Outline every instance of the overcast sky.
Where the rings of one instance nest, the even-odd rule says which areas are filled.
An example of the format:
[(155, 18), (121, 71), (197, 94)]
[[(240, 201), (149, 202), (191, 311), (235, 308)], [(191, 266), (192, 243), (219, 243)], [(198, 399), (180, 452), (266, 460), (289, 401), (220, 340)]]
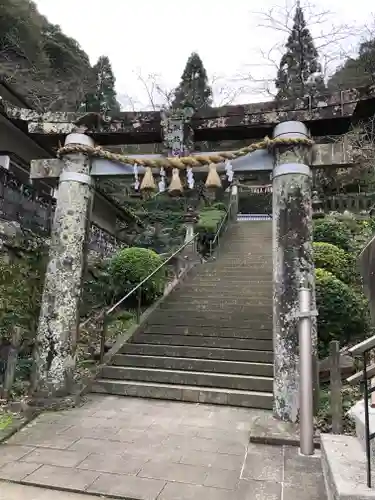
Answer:
[[(192, 51), (197, 51), (202, 58), (210, 79), (217, 78), (214, 87), (216, 105), (225, 104), (228, 97), (220, 89), (247, 87), (236, 98), (236, 102), (247, 102), (257, 100), (268, 100), (258, 91), (264, 84), (246, 81), (242, 78), (250, 72), (257, 79), (273, 77), (273, 69), (260, 54), (261, 50), (268, 53), (272, 46), (281, 42), (286, 35), (280, 31), (270, 30), (259, 26), (261, 18), (253, 13), (259, 10), (266, 12), (273, 6), (285, 5), (283, 0), (257, 2), (253, 0), (180, 0), (36, 0), (39, 9), (53, 24), (59, 24), (66, 34), (76, 39), (89, 56), (93, 64), (100, 55), (106, 55), (110, 58), (116, 79), (116, 87), (121, 103), (128, 107), (128, 95), (137, 109), (150, 106), (146, 89), (139, 79), (139, 73), (146, 82), (149, 74), (158, 74), (157, 80), (167, 90), (177, 85), (187, 59)], [(316, 0), (314, 12), (321, 12), (328, 9), (337, 15), (329, 17), (327, 22), (313, 27), (314, 34), (331, 31), (331, 24), (355, 23), (358, 27), (370, 22), (371, 16), (375, 9), (370, 0)], [(353, 39), (340, 42), (347, 52), (353, 45)], [(326, 49), (328, 54), (337, 49), (337, 45)], [(271, 58), (278, 57), (277, 51), (272, 51)]]

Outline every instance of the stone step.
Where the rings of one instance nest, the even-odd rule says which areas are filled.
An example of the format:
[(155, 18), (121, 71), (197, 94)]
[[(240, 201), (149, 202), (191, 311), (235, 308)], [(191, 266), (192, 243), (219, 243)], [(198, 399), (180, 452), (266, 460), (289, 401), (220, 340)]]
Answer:
[(140, 355), (118, 354), (114, 356), (111, 364), (115, 366), (128, 367), (151, 368), (167, 370), (189, 371), (228, 374), (246, 375), (266, 377), (273, 377), (273, 364), (222, 360), (214, 360), (210, 359), (178, 357), (156, 356)]
[(215, 280), (211, 278), (205, 278), (207, 279), (195, 280), (192, 285), (186, 285), (186, 289), (188, 290), (194, 287), (196, 289), (201, 289), (201, 288), (205, 290), (210, 287), (222, 288), (222, 286), (226, 290), (232, 290), (238, 294), (243, 294), (254, 296), (259, 291), (257, 290), (267, 289), (272, 292), (273, 288), (273, 285), (271, 281), (266, 281), (263, 279), (259, 279), (253, 280), (251, 279), (239, 281), (235, 280), (231, 280), (224, 278)]
[(199, 301), (203, 300), (212, 301), (220, 301), (224, 300), (233, 301), (238, 301), (238, 303), (245, 303), (257, 301), (264, 303), (268, 301), (273, 302), (272, 298), (273, 294), (272, 288), (267, 289), (255, 290), (251, 295), (239, 294), (239, 295), (230, 290), (222, 291), (220, 286), (215, 289), (203, 290), (199, 290), (195, 292), (187, 291), (183, 288), (173, 291), (173, 293), (168, 300), (175, 301), (183, 300), (184, 301)]
[(228, 272), (229, 271), (224, 272), (220, 270), (216, 272), (200, 273), (193, 277), (195, 282), (197, 280), (202, 281), (202, 280), (209, 281), (220, 281), (224, 279), (230, 281), (238, 282), (239, 283), (253, 281), (259, 281), (272, 282), (273, 276), (272, 270), (270, 271), (269, 269), (263, 270), (259, 267), (250, 273), (249, 270), (245, 269)]
[(244, 289), (249, 290), (249, 286), (252, 291), (256, 286), (256, 290), (264, 288), (272, 289), (273, 287), (272, 277), (268, 275), (267, 279), (262, 278), (247, 276), (243, 280), (239, 281), (235, 280), (218, 279), (214, 279), (209, 276), (206, 276), (202, 278), (198, 276), (191, 280), (187, 280), (178, 285), (178, 290), (185, 289), (204, 287), (217, 287), (218, 283), (222, 287), (226, 289), (226, 291), (234, 290), (237, 294), (239, 290)]
[(226, 240), (219, 250), (219, 255), (222, 255), (228, 252), (232, 253), (240, 249), (257, 252), (261, 253), (262, 244), (266, 254), (270, 254), (273, 246), (272, 238), (266, 238), (261, 235), (252, 235), (245, 237), (238, 237), (231, 239)]
[(259, 257), (247, 252), (242, 251), (235, 257), (228, 259), (226, 254), (224, 254), (216, 260), (204, 263), (195, 271), (205, 273), (219, 270), (228, 271), (235, 271), (241, 269), (248, 269), (253, 270), (260, 266), (265, 269), (268, 269), (272, 271), (273, 262), (272, 261), (272, 257), (266, 257), (263, 255), (259, 255)]
[[(273, 248), (272, 238), (266, 238), (261, 235), (252, 235), (245, 237), (236, 237), (232, 239), (228, 238), (224, 243), (219, 251), (221, 255), (227, 252), (233, 253), (239, 248), (243, 249), (248, 250), (260, 251), (262, 245), (267, 254), (271, 253), (272, 246)], [(223, 252), (220, 251), (223, 250)]]
[(273, 286), (271, 281), (267, 282), (263, 280), (256, 281), (251, 279), (239, 281), (223, 278), (218, 280), (207, 279), (203, 279), (200, 281), (195, 281), (192, 285), (188, 284), (184, 287), (179, 287), (178, 290), (193, 290), (198, 291), (202, 290), (203, 292), (210, 291), (210, 287), (215, 287), (219, 292), (222, 287), (228, 294), (232, 290), (232, 294), (239, 296), (240, 295), (248, 297), (254, 297), (258, 295), (258, 292), (267, 291), (272, 295)]
[(272, 305), (271, 303), (264, 305), (254, 300), (252, 304), (242, 305), (236, 304), (238, 303), (229, 304), (223, 301), (211, 301), (210, 303), (206, 304), (200, 302), (196, 303), (185, 301), (179, 300), (174, 302), (168, 301), (160, 306), (160, 311), (164, 311), (167, 313), (171, 311), (183, 314), (186, 312), (193, 313), (191, 312), (202, 313), (209, 312), (213, 314), (221, 314), (223, 313), (231, 315), (238, 312), (240, 314), (248, 313), (247, 314), (249, 318), (254, 316), (258, 317), (262, 314), (268, 315), (272, 313)]
[(249, 339), (247, 338), (259, 339), (272, 339), (272, 328), (261, 325), (259, 328), (250, 330), (240, 325), (236, 328), (226, 328), (222, 326), (215, 327), (211, 325), (207, 326), (187, 326), (171, 325), (167, 328), (163, 325), (154, 324), (151, 319), (149, 324), (145, 326), (143, 333), (148, 334), (178, 335), (210, 337), (239, 338)]
[(259, 263), (252, 265), (245, 265), (247, 264), (240, 265), (226, 266), (226, 267), (219, 265), (217, 267), (209, 269), (202, 269), (197, 272), (196, 276), (204, 276), (214, 274), (221, 274), (236, 275), (244, 272), (248, 275), (255, 275), (259, 273), (272, 275), (273, 271), (272, 265), (268, 263)]
[(167, 370), (148, 368), (125, 367), (111, 366), (104, 366), (101, 371), (100, 377), (104, 379), (136, 381), (198, 386), (235, 389), (253, 391), (272, 392), (273, 388), (273, 381), (271, 377), (265, 377), (246, 375), (238, 375), (217, 373), (216, 374), (196, 371), (174, 370)]
[(238, 246), (243, 245), (247, 245), (248, 247), (255, 248), (259, 247), (260, 244), (263, 243), (272, 247), (272, 237), (263, 234), (257, 233), (252, 234), (245, 233), (241, 234), (238, 234), (231, 237), (229, 235), (228, 239), (224, 240), (222, 248), (226, 248), (231, 249), (231, 243), (238, 245)]
[(249, 294), (256, 295), (260, 292), (265, 291), (269, 293), (272, 293), (273, 286), (272, 282), (264, 282), (250, 281), (250, 280), (246, 283), (225, 283), (225, 281), (221, 282), (219, 287), (217, 282), (203, 282), (186, 283), (185, 286), (181, 285), (178, 288), (178, 290), (183, 290), (186, 292), (194, 291), (195, 292), (199, 292), (210, 293), (211, 290), (221, 291), (226, 294), (230, 294), (231, 291), (232, 295), (243, 294)]
[(203, 347), (196, 347), (172, 345), (161, 345), (127, 343), (119, 350), (120, 354), (128, 354), (142, 356), (162, 356), (184, 358), (197, 358), (218, 360), (237, 361), (260, 363), (273, 363), (273, 353), (269, 351), (246, 350)]
[(198, 286), (205, 285), (211, 285), (221, 284), (232, 287), (234, 286), (239, 287), (244, 287), (255, 284), (258, 285), (267, 286), (271, 288), (273, 286), (272, 281), (272, 274), (254, 275), (248, 275), (244, 273), (242, 276), (238, 275), (237, 276), (231, 275), (220, 275), (198, 276), (190, 283)]
[(196, 298), (196, 296), (191, 297), (191, 296), (172, 294), (165, 303), (161, 304), (160, 308), (162, 309), (170, 305), (204, 305), (213, 307), (211, 308), (224, 308), (234, 306), (236, 305), (242, 308), (250, 306), (265, 307), (272, 308), (273, 304), (272, 298), (267, 296), (241, 297), (235, 298), (233, 297), (229, 298), (222, 296), (213, 296), (207, 297), (206, 295)]
[(213, 264), (212, 267), (215, 267), (221, 265), (224, 267), (231, 267), (239, 265), (244, 265), (246, 264), (250, 266), (255, 264), (272, 266), (273, 261), (271, 253), (265, 253), (260, 250), (256, 252), (247, 248), (245, 249), (241, 249), (235, 250), (231, 252), (227, 251), (222, 251), (222, 253), (213, 261), (204, 263), (208, 268), (208, 264)]
[[(215, 270), (234, 271), (241, 269), (245, 269), (252, 272), (258, 267), (268, 270), (272, 272), (273, 267), (272, 256), (266, 257), (262, 256), (258, 259), (253, 255), (245, 256), (243, 251), (239, 251), (237, 255), (229, 258), (225, 254), (225, 260), (223, 256), (217, 260), (214, 265), (211, 269)], [(199, 270), (203, 272), (210, 271), (209, 267), (205, 268)]]
[(104, 394), (109, 394), (127, 396), (170, 400), (200, 403), (225, 405), (272, 410), (273, 398), (272, 393), (223, 389), (218, 388), (165, 384), (150, 382), (144, 382), (102, 379), (97, 379), (92, 387), (92, 392)]
[[(231, 238), (244, 238), (248, 237), (250, 241), (254, 241), (252, 236), (256, 236), (268, 239), (272, 238), (272, 227), (268, 228), (264, 227), (254, 227), (250, 228), (236, 228), (236, 230), (232, 232), (230, 231), (226, 234)], [(223, 241), (227, 241), (225, 237)]]
[(215, 264), (220, 263), (224, 263), (227, 265), (234, 261), (249, 261), (261, 263), (272, 263), (272, 251), (264, 251), (264, 244), (258, 249), (252, 248), (245, 244), (242, 248), (234, 246), (231, 246), (231, 248), (226, 250), (222, 249), (222, 250), (218, 257), (214, 260), (207, 263), (208, 264), (212, 263)]
[(237, 285), (245, 284), (251, 282), (256, 282), (268, 284), (272, 284), (273, 276), (272, 272), (266, 271), (262, 271), (260, 268), (252, 273), (242, 272), (244, 273), (209, 273), (201, 275), (201, 274), (195, 276), (191, 283), (200, 283), (205, 282), (205, 283), (222, 281), (227, 279), (231, 284), (239, 284)]
[(242, 260), (241, 263), (234, 263), (230, 265), (227, 263), (222, 263), (219, 261), (215, 263), (215, 266), (204, 266), (197, 270), (197, 274), (208, 274), (218, 272), (223, 272), (233, 273), (241, 271), (249, 271), (253, 272), (260, 269), (264, 271), (268, 271), (272, 273), (272, 262), (260, 261), (262, 262), (255, 262), (249, 259), (249, 262)]
[(250, 350), (273, 351), (273, 340), (271, 339), (242, 338), (228, 337), (212, 337), (181, 335), (151, 334), (140, 334), (135, 335), (131, 340), (131, 343), (144, 344), (169, 345), (191, 347), (225, 348), (243, 350)]
[(219, 258), (226, 257), (233, 254), (238, 253), (237, 257), (241, 257), (242, 258), (250, 254), (257, 256), (260, 261), (263, 255), (268, 257), (272, 256), (272, 251), (273, 245), (271, 241), (267, 241), (260, 237), (258, 237), (258, 243), (256, 244), (249, 239), (245, 241), (228, 241), (227, 245), (222, 246), (219, 252)]
[(259, 317), (251, 317), (246, 313), (237, 313), (232, 316), (218, 315), (220, 314), (214, 315), (209, 313), (205, 314), (200, 313), (181, 315), (181, 313), (173, 313), (173, 310), (168, 314), (164, 311), (156, 311), (149, 320), (149, 325), (165, 325), (166, 330), (171, 326), (200, 327), (208, 327), (212, 326), (216, 328), (222, 327), (249, 329), (272, 329), (272, 311), (268, 316), (264, 315), (260, 315)]

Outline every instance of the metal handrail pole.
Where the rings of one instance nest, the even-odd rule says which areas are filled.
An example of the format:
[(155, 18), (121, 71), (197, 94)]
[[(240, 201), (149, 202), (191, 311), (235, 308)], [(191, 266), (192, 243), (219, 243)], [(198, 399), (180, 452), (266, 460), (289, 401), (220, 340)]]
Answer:
[(371, 488), (372, 481), (371, 480), (371, 458), (370, 441), (369, 418), (369, 407), (368, 381), (367, 372), (368, 354), (368, 350), (363, 353), (363, 373), (364, 395), (364, 402), (365, 424), (365, 436), (366, 458), (367, 484), (368, 488)]
[(314, 455), (313, 397), (313, 363), (312, 348), (311, 325), (311, 290), (307, 288), (300, 288), (299, 293), (299, 303), (300, 307), (299, 320), (299, 348), (300, 360), (299, 364), (300, 368), (300, 451), (302, 455)]

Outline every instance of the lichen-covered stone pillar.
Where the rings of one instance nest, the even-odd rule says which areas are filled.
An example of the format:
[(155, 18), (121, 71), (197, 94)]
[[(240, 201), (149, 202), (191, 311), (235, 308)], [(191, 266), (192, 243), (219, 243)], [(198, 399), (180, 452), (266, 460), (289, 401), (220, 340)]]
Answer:
[[(79, 318), (78, 313), (81, 293), (82, 275), (86, 258), (85, 251), (92, 206), (93, 188), (90, 174), (91, 160), (86, 154), (74, 153), (63, 157), (64, 167), (59, 180), (58, 196), (51, 237), (49, 260), (46, 272), (37, 337), (37, 352), (39, 359), (36, 376), (36, 396), (64, 395), (70, 392), (74, 381), (75, 353)], [(92, 138), (80, 133), (74, 133), (67, 136), (65, 145), (72, 144), (93, 145)]]
[[(281, 420), (295, 422), (298, 418), (300, 405), (299, 400), (299, 367), (298, 322), (299, 302), (298, 291), (301, 286), (308, 286), (312, 291), (312, 300), (311, 309), (315, 310), (314, 270), (312, 248), (312, 210), (311, 201), (312, 179), (310, 167), (310, 148), (304, 144), (295, 146), (277, 145), (274, 152), (273, 189), (273, 328), (274, 354), (274, 415)], [(273, 137), (294, 138), (308, 138), (308, 130), (302, 122), (285, 122), (276, 126)], [(312, 339), (314, 357), (316, 361), (316, 320), (312, 318)]]

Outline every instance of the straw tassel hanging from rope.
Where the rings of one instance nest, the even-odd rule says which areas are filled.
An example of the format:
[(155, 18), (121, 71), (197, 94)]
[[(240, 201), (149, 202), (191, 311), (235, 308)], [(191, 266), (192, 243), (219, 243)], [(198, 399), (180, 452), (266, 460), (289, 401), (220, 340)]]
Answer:
[(146, 170), (141, 183), (140, 190), (144, 193), (149, 194), (156, 189), (156, 186), (154, 178), (152, 172), (151, 167), (146, 167)]
[(179, 174), (179, 169), (177, 168), (173, 168), (172, 173), (172, 177), (171, 182), (169, 186), (168, 191), (171, 196), (177, 196), (183, 193), (183, 188)]
[(221, 180), (217, 172), (216, 164), (211, 163), (209, 166), (209, 171), (205, 184), (206, 188), (210, 189), (214, 189), (219, 188), (222, 186)]

